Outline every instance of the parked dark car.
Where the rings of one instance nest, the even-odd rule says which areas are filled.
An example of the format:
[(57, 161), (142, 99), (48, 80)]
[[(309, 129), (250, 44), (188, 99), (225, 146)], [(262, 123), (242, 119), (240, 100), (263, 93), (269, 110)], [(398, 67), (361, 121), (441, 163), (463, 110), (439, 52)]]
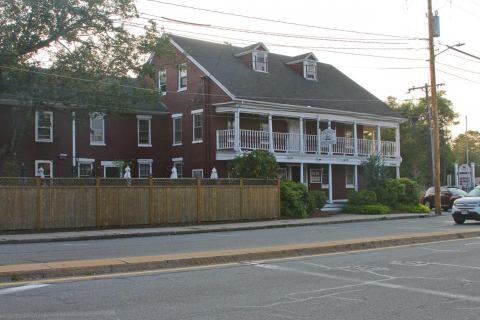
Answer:
[[(452, 208), (454, 201), (467, 195), (468, 193), (458, 188), (452, 187), (441, 187), (441, 203), (442, 209), (447, 210)], [(433, 208), (435, 205), (435, 194), (434, 187), (430, 187), (425, 193), (420, 202), (430, 208)]]

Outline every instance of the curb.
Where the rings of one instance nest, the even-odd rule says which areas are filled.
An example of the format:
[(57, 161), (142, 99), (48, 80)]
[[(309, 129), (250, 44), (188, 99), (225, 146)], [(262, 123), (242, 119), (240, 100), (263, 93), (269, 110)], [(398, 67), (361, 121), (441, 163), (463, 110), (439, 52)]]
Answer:
[[(84, 235), (41, 237), (42, 233), (38, 234), (39, 238), (15, 239), (1, 239), (0, 233), (0, 245), (7, 244), (45, 243), (52, 242), (77, 241), (111, 239), (129, 238), (162, 236), (183, 235), (219, 232), (242, 231), (268, 229), (272, 229), (294, 227), (303, 227), (308, 226), (363, 222), (390, 220), (397, 220), (421, 218), (431, 218), (432, 216), (421, 214), (408, 214), (410, 215), (392, 217), (386, 216), (373, 217), (347, 220), (315, 221), (310, 221), (304, 222), (300, 221), (291, 223), (263, 225), (256, 226), (242, 225), (234, 227), (227, 227), (220, 225), (216, 227), (201, 229), (203, 225), (184, 227), (184, 230), (168, 231), (161, 230), (157, 231), (150, 231), (130, 233)], [(3, 236), (11, 236), (11, 234), (3, 234)], [(274, 220), (278, 222), (283, 220)]]
[(480, 237), (480, 230), (462, 232), (439, 232), (423, 233), (415, 235), (406, 235), (347, 240), (267, 247), (232, 250), (211, 251), (194, 253), (129, 257), (105, 259), (72, 261), (59, 261), (43, 263), (35, 263), (0, 266), (0, 281), (13, 283), (17, 281), (45, 279), (63, 277), (84, 276), (128, 272), (166, 269), (234, 263), (256, 260), (274, 259), (292, 257), (298, 257), (311, 255), (360, 250), (426, 243), (440, 241)]

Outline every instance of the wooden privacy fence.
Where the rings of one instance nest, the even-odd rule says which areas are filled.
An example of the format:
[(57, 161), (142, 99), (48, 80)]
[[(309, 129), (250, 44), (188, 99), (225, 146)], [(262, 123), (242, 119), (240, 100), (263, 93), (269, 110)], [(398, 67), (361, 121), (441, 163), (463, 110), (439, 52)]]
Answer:
[(29, 178), (0, 178), (0, 230), (30, 230), (123, 227), (127, 226), (195, 224), (205, 222), (214, 222), (274, 219), (280, 217), (280, 189), (278, 180), (224, 179), (113, 179), (86, 178), (76, 179), (55, 178), (51, 179)]

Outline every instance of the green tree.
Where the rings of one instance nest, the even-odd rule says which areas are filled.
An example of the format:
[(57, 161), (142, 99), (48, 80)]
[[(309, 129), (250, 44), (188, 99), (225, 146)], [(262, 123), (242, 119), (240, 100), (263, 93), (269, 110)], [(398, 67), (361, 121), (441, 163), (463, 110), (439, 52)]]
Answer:
[(480, 165), (480, 131), (469, 130), (466, 133), (458, 135), (453, 141), (453, 152), (457, 163), (467, 163), (466, 155), (467, 145), (468, 143), (468, 150), (469, 158), (468, 162), (474, 162), (478, 165)]
[(0, 148), (0, 156), (13, 155), (16, 145), (22, 136), (25, 125), (31, 114), (27, 112), (26, 116), (18, 117), (19, 109), (23, 112), (30, 107), (43, 108), (61, 105), (68, 108), (80, 108), (84, 110), (106, 111), (110, 113), (128, 110), (137, 105), (145, 103), (154, 104), (160, 102), (160, 95), (153, 90), (153, 81), (145, 81), (154, 78), (153, 70), (150, 65), (145, 63), (150, 54), (165, 53), (168, 47), (167, 41), (161, 38), (153, 22), (149, 23), (142, 34), (138, 35), (132, 33), (127, 29), (128, 23), (138, 16), (134, 0), (9, 0), (1, 3), (0, 10), (0, 94), (12, 94), (23, 103), (17, 108), (12, 108), (11, 119), (13, 126), (10, 143)]
[(234, 177), (241, 178), (273, 179), (277, 179), (278, 173), (278, 165), (273, 154), (267, 151), (261, 150), (254, 150), (254, 151), (242, 154), (236, 157), (229, 165), (229, 170)]
[(385, 164), (382, 156), (378, 155), (379, 154), (374, 154), (369, 157), (366, 161), (362, 163), (362, 175), (366, 185), (365, 186), (367, 190), (371, 191), (375, 191), (378, 186), (383, 184), (383, 183), (388, 177), (388, 168)]
[[(419, 99), (417, 102), (407, 101), (400, 103), (393, 97), (387, 97), (387, 104), (401, 114), (407, 120), (400, 126), (401, 142), (401, 154), (402, 158), (401, 171), (401, 175), (413, 179), (420, 185), (424, 186), (431, 185), (432, 181), (432, 156), (430, 140), (430, 133), (429, 116), (426, 98)], [(451, 133), (449, 128), (457, 123), (458, 114), (454, 111), (452, 102), (446, 98), (446, 91), (438, 91), (437, 96), (439, 115), (440, 151), (442, 175), (443, 182), (446, 183), (446, 175), (453, 172), (454, 157), (451, 144)]]

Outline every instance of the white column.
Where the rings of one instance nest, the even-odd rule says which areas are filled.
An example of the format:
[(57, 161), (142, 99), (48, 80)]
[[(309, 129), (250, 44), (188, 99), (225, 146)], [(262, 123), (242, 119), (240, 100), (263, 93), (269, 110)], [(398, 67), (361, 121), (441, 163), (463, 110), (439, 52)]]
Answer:
[(302, 183), (303, 185), (304, 181), (304, 166), (303, 162), (301, 163), (300, 164), (300, 183)]
[(396, 166), (396, 177), (397, 179), (400, 178), (400, 166)]
[(354, 165), (354, 183), (355, 191), (358, 191), (358, 165)]
[[(329, 152), (328, 150), (329, 155), (333, 154), (333, 152), (332, 148), (333, 148), (332, 144), (329, 144)], [(328, 129), (331, 129), (331, 122), (332, 121), (328, 120)]]
[(299, 119), (300, 135), (300, 153), (304, 153), (304, 128), (303, 130), (304, 124), (304, 119), (302, 118)]
[[(76, 167), (76, 113), (74, 112), (72, 112), (72, 166), (75, 167)], [(78, 168), (77, 169), (78, 171)], [(78, 174), (77, 175), (78, 177)]]
[(459, 187), (458, 178), (458, 165), (456, 162), (454, 165), (454, 175), (455, 187), (459, 188), (457, 187)]
[(316, 123), (317, 131), (317, 155), (321, 155), (321, 142), (320, 133), (321, 135), (320, 126), (320, 118), (321, 117), (317, 116), (317, 125)]
[(329, 203), (333, 203), (333, 190), (332, 173), (332, 164), (329, 164), (329, 169), (328, 178), (329, 188), (328, 195), (329, 199)]
[(274, 153), (273, 136), (273, 127), (272, 118), (272, 114), (269, 114), (268, 118), (269, 134), (269, 148), (271, 153)]
[(399, 158), (400, 158), (401, 155), (400, 150), (400, 126), (398, 123), (397, 126), (395, 128), (395, 134), (396, 150), (396, 157)]
[(234, 147), (235, 151), (240, 152), (240, 112), (238, 109), (235, 112), (234, 125)]
[(475, 187), (475, 163), (473, 162), (469, 165), (471, 165), (472, 183), (472, 187)]
[(377, 152), (380, 156), (381, 152), (381, 127), (379, 126), (377, 126)]
[[(354, 147), (354, 156), (357, 157), (358, 155), (358, 144), (357, 127), (357, 123), (354, 123), (353, 125), (353, 129)], [(354, 167), (357, 168), (357, 166)], [(356, 172), (356, 169), (355, 170)]]

